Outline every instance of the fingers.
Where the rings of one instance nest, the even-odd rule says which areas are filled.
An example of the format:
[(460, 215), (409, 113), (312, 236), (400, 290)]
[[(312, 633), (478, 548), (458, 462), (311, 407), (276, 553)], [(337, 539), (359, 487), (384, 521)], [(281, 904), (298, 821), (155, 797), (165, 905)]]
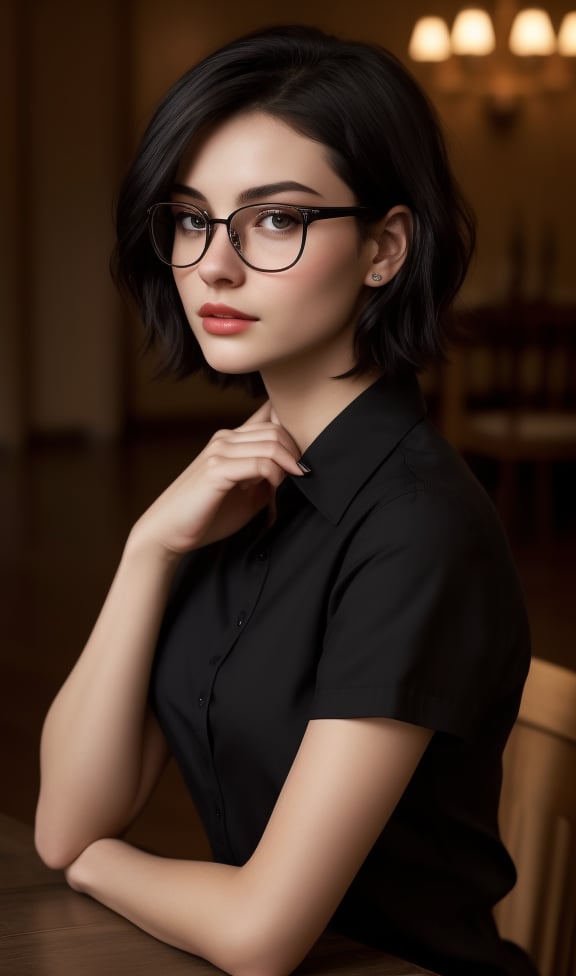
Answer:
[(302, 472), (296, 463), (301, 454), (301, 450), (288, 431), (279, 424), (277, 416), (273, 411), (270, 401), (266, 401), (263, 405), (242, 424), (233, 430), (222, 429), (216, 432), (209, 443), (208, 450), (216, 443), (229, 445), (238, 444), (253, 445), (255, 456), (269, 456), (274, 444), (278, 444), (284, 449), (280, 456), (285, 460), (280, 462), (287, 472), (300, 476)]
[(274, 492), (288, 475), (301, 477), (304, 473), (296, 462), (301, 452), (290, 434), (280, 424), (273, 422), (270, 403), (265, 403), (246, 422), (236, 429), (217, 431), (203, 450), (153, 504), (139, 523), (141, 536), (171, 552), (185, 552), (228, 536), (245, 525), (266, 505), (273, 504)]
[(279, 444), (286, 450), (295, 461), (300, 457), (301, 451), (291, 436), (284, 428), (269, 424), (263, 424), (252, 427), (240, 428), (233, 430), (222, 430), (217, 432), (211, 440), (210, 445), (215, 444), (235, 443), (240, 444), (253, 445), (255, 453), (259, 454), (262, 450), (266, 451), (265, 444)]
[[(219, 432), (219, 436), (213, 438), (205, 450), (208, 465), (215, 465), (220, 461), (228, 460), (262, 462), (271, 462), (281, 469), (283, 477), (286, 473), (301, 477), (302, 472), (296, 461), (293, 442), (282, 429), (271, 428), (255, 432), (252, 436), (247, 432)], [(261, 476), (268, 478), (267, 474)]]
[(206, 463), (208, 472), (212, 472), (214, 477), (214, 486), (222, 491), (227, 492), (235, 486), (246, 488), (266, 481), (274, 489), (280, 485), (286, 476), (287, 471), (277, 459), (270, 457), (238, 456), (240, 457), (218, 455), (207, 459)]

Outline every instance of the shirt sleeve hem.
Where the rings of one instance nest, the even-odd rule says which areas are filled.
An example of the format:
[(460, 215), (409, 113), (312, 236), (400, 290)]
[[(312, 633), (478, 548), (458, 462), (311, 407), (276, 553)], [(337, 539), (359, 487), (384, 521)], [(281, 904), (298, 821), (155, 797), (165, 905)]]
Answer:
[(478, 716), (472, 704), (468, 700), (454, 701), (415, 693), (407, 689), (380, 687), (363, 687), (359, 688), (329, 688), (317, 689), (310, 712), (310, 719), (333, 718), (361, 718), (374, 717), (389, 718), (463, 738), (470, 736), (477, 729)]

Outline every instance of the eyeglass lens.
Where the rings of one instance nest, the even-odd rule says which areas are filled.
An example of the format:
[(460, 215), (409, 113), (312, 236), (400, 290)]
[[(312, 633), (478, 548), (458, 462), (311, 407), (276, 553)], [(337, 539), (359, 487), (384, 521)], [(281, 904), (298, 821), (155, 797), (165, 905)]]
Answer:
[[(229, 235), (231, 243), (246, 262), (256, 269), (266, 271), (282, 270), (296, 261), (301, 251), (304, 231), (304, 219), (298, 210), (290, 206), (276, 205), (271, 206), (261, 205), (248, 206), (240, 209), (231, 217)], [(173, 203), (155, 205), (151, 215), (151, 229), (153, 241), (159, 257), (166, 263), (176, 267), (190, 266), (200, 260), (205, 250), (209, 224), (204, 214), (192, 206)]]

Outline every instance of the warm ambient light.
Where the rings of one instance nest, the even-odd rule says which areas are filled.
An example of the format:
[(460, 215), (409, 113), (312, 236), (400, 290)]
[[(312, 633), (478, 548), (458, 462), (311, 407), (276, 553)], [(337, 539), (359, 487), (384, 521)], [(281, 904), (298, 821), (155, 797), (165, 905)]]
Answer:
[(409, 56), (416, 61), (438, 62), (448, 59), (451, 53), (449, 31), (446, 23), (442, 18), (430, 16), (421, 18), (415, 24), (412, 33), (409, 46)]
[(468, 8), (459, 12), (454, 23), (451, 36), (452, 53), (463, 55), (483, 56), (492, 52), (495, 47), (495, 38), (494, 31), (490, 17), (483, 9)]
[(516, 16), (513, 22), (509, 42), (510, 50), (517, 56), (544, 56), (554, 53), (556, 46), (554, 31), (548, 14), (544, 9), (531, 8), (520, 11)]
[(576, 11), (566, 13), (563, 19), (559, 31), (557, 45), (559, 53), (564, 56), (576, 56)]
[(576, 57), (576, 9), (564, 14), (557, 39), (549, 16), (545, 9), (536, 7), (520, 10), (518, 0), (493, 0), (494, 20), (485, 10), (470, 6), (475, 0), (467, 0), (471, 4), (460, 11), (455, 18), (451, 32), (443, 19), (435, 16), (420, 18), (414, 26), (409, 47), (409, 54), (414, 61), (440, 62), (427, 69), (427, 79), (440, 93), (475, 97), (482, 101), (491, 124), (501, 133), (509, 131), (520, 115), (522, 107), (538, 95), (560, 95), (573, 91), (575, 78), (567, 59)]

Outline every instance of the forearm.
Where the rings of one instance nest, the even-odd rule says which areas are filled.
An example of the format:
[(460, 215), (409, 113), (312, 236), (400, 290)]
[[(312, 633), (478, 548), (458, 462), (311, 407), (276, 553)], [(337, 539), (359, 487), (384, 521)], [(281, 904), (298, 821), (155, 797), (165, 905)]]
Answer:
[(67, 871), (68, 881), (75, 889), (90, 895), (161, 940), (206, 959), (234, 976), (263, 976), (271, 970), (264, 968), (256, 957), (252, 933), (254, 928), (265, 927), (264, 919), (248, 920), (251, 911), (249, 889), (244, 869), (223, 864), (167, 859), (151, 855), (136, 849), (119, 840), (100, 840), (89, 847)]
[(242, 867), (169, 860), (151, 856), (116, 840), (102, 840), (89, 847), (67, 871), (71, 886), (88, 893), (160, 939), (205, 958), (235, 976), (287, 976), (296, 967), (325, 928), (399, 800), (431, 738), (431, 731), (397, 721), (384, 719), (332, 720), (311, 721), (267, 826), (254, 853)]
[(41, 746), (41, 787), (37, 815), (37, 840), (40, 850), (60, 847), (59, 837), (64, 839), (72, 858), (98, 836), (109, 836), (125, 825), (123, 821), (135, 797), (141, 774), (142, 747), (147, 691), (154, 648), (175, 564), (158, 556), (153, 557), (129, 540), (106, 601), (82, 655), (51, 706), (44, 725)]

